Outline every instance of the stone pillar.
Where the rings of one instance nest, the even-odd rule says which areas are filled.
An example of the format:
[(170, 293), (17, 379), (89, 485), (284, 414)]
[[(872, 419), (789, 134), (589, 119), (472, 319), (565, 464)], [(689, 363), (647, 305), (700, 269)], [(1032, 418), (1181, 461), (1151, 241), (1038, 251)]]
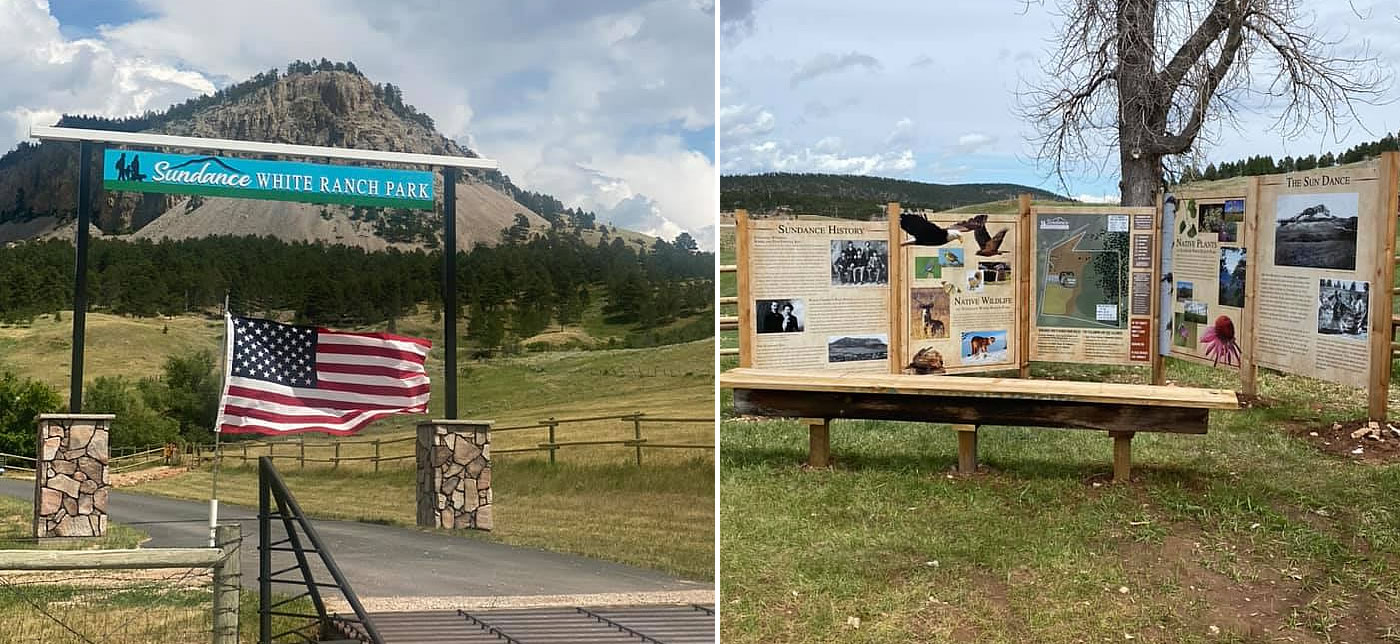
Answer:
[(493, 529), (489, 430), (495, 421), (465, 420), (436, 420), (418, 424), (416, 448), (417, 476), (417, 525), (424, 527), (489, 530)]
[(105, 535), (108, 523), (107, 502), (110, 488), (109, 465), (109, 425), (116, 416), (108, 414), (43, 414), (38, 417), (33, 534), (37, 537), (88, 537)]

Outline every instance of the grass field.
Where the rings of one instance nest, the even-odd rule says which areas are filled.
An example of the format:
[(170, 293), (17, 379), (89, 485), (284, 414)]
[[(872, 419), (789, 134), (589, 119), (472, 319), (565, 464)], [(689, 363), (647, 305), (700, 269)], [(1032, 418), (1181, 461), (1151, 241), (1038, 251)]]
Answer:
[[(1140, 434), (1134, 443), (1135, 481), (1130, 485), (1104, 485), (1112, 464), (1109, 439), (1099, 432), (997, 428), (982, 432), (980, 451), (986, 472), (965, 478), (949, 474), (956, 462), (955, 435), (945, 426), (881, 422), (836, 422), (831, 433), (837, 466), (829, 471), (804, 471), (806, 431), (797, 421), (725, 420), (721, 429), (722, 631), (726, 642), (1040, 641), (1261, 642), (1400, 641), (1400, 465), (1372, 465), (1325, 455), (1288, 431), (1364, 415), (1364, 400), (1345, 387), (1268, 374), (1261, 383), (1268, 405), (1235, 413), (1216, 413), (1207, 436)], [(1237, 386), (1208, 369), (1171, 361), (1170, 378), (1182, 384)], [(1037, 376), (1127, 378), (1118, 370), (1050, 367)]]
[[(554, 468), (536, 454), (498, 455), (493, 458), (496, 531), (488, 535), (473, 533), (466, 536), (586, 555), (663, 570), (695, 579), (712, 580), (714, 567), (713, 452), (709, 450), (646, 450), (642, 469), (635, 466), (633, 448), (620, 446), (561, 447)], [(650, 349), (553, 352), (462, 363), (459, 404), (461, 417), (495, 419), (499, 426), (532, 424), (549, 417), (564, 418), (644, 412), (653, 416), (713, 417), (713, 341), (701, 341)], [(278, 465), (303, 506), (312, 516), (414, 525), (412, 459), (373, 473), (365, 463), (332, 471), (322, 467), (299, 471), (293, 461), (279, 460)], [(645, 437), (656, 442), (712, 446), (715, 436), (712, 424), (647, 423)], [(173, 478), (141, 484), (134, 491), (194, 499), (208, 499), (208, 467)], [(561, 425), (558, 441), (614, 440), (631, 437), (632, 425), (618, 420)], [(231, 503), (256, 504), (256, 471), (252, 468), (225, 467), (220, 478), (221, 499)], [(429, 416), (404, 416), (375, 424), (361, 438), (387, 440), (411, 436), (416, 423)], [(533, 446), (546, 440), (545, 429), (493, 434), (493, 450)], [(307, 458), (329, 457), (331, 442), (320, 436), (307, 436)], [(371, 445), (363, 442), (342, 447), (342, 457), (370, 454)], [(382, 447), (382, 455), (412, 454), (412, 441)], [(282, 440), (284, 455), (300, 449), (293, 441)], [(226, 444), (227, 454), (242, 454), (237, 442)], [(346, 489), (356, 490), (355, 503), (346, 503)]]
[(0, 549), (12, 550), (17, 549), (69, 550), (92, 549), (118, 549), (135, 547), (147, 537), (144, 533), (121, 524), (110, 523), (106, 535), (99, 538), (68, 538), (37, 541), (32, 537), (32, 502), (0, 496)]
[[(207, 641), (212, 627), (212, 579), (209, 570), (104, 570), (10, 573), (0, 577), (0, 641), (21, 643), (80, 642), (74, 632), (87, 640), (109, 644), (146, 644), (159, 641), (180, 642)], [(36, 543), (30, 536), (32, 503), (0, 496), (0, 549), (88, 550), (137, 548), (147, 534), (124, 524), (109, 523), (107, 535), (97, 538), (54, 539)], [(240, 595), (240, 641), (253, 642), (258, 636), (258, 595), (252, 591)], [(288, 604), (284, 611), (310, 613), (313, 609), (308, 599)], [(284, 617), (274, 617), (275, 628), (280, 632), (300, 623)]]
[[(640, 470), (632, 447), (615, 445), (560, 448), (557, 467), (549, 467), (543, 454), (497, 455), (494, 459), (495, 533), (473, 537), (594, 556), (706, 580), (713, 578), (714, 514), (713, 451), (704, 449), (647, 449)], [(545, 419), (619, 415), (641, 412), (656, 418), (713, 418), (713, 339), (655, 348), (551, 351), (473, 361), (464, 348), (459, 355), (458, 406), (460, 418), (493, 419), (499, 427), (534, 424)], [(294, 460), (277, 462), (304, 507), (315, 516), (414, 525), (412, 459), (385, 465), (377, 476), (367, 462), (330, 471), (322, 467), (298, 471)], [(191, 316), (166, 320), (136, 319), (90, 314), (87, 377), (120, 374), (136, 377), (157, 374), (165, 356), (200, 348), (217, 350), (221, 323)], [(27, 328), (0, 328), (0, 365), (66, 390), (70, 319), (66, 313), (60, 323), (45, 317)], [(644, 423), (644, 437), (659, 444), (714, 445), (712, 423)], [(206, 469), (138, 486), (135, 491), (207, 500), (210, 476)], [(614, 420), (560, 425), (557, 441), (619, 440), (632, 437), (632, 423)], [(369, 426), (358, 439), (387, 441), (412, 436), (419, 421), (442, 416), (441, 396), (430, 403), (430, 414), (394, 417)], [(443, 359), (440, 331), (426, 314), (400, 320), (398, 332), (435, 339), (427, 366), (439, 389)], [(220, 482), (221, 498), (233, 503), (255, 503), (256, 471), (226, 466)], [(547, 440), (546, 429), (493, 434), (493, 450), (532, 447)], [(585, 317), (585, 333), (624, 333), (626, 328), (607, 324), (596, 309)], [(332, 443), (324, 436), (305, 435), (309, 459), (330, 457)], [(382, 446), (382, 456), (413, 454), (411, 440)], [(344, 444), (341, 457), (371, 455), (371, 443)], [(290, 441), (279, 439), (283, 455), (301, 449)], [(237, 441), (226, 443), (226, 454), (243, 454)], [(355, 503), (346, 503), (348, 489), (356, 490)], [(265, 453), (267, 448), (253, 448), (250, 457)]]
[[(466, 537), (584, 555), (667, 571), (691, 579), (712, 580), (714, 567), (713, 459), (706, 457), (637, 468), (633, 465), (571, 464), (567, 461), (552, 467), (537, 459), (522, 460), (497, 458), (493, 464), (494, 532), (461, 532)], [(303, 509), (315, 517), (363, 521), (411, 527), (415, 524), (414, 470), (401, 467), (376, 473), (359, 470), (287, 469), (283, 466), (282, 475)], [(143, 484), (134, 491), (197, 500), (208, 499), (211, 475), (206, 468), (178, 477)], [(255, 467), (224, 467), (219, 475), (221, 501), (257, 507), (257, 475)], [(354, 502), (347, 502), (346, 490), (354, 490)]]
[[(911, 423), (838, 421), (832, 427), (833, 469), (806, 470), (807, 427), (799, 422), (732, 417), (731, 396), (721, 392), (721, 621), (724, 642), (1398, 642), (1400, 636), (1400, 466), (1395, 460), (1325, 453), (1309, 443), (1308, 431), (1365, 415), (1365, 397), (1352, 388), (1268, 372), (1260, 377), (1264, 404), (1239, 412), (1215, 413), (1207, 436), (1140, 434), (1134, 442), (1134, 483), (1111, 485), (1111, 442), (1102, 432), (997, 427), (980, 433), (981, 473), (956, 477), (956, 437), (947, 426)], [(1142, 382), (1145, 374), (1126, 369), (1038, 364), (1035, 377)], [(1239, 389), (1238, 378), (1224, 371), (1168, 360), (1170, 380), (1179, 384)], [(1014, 212), (1015, 201), (959, 208), (964, 212)], [(732, 263), (732, 238), (722, 240), (722, 261)], [(1400, 392), (1392, 387), (1391, 406), (1400, 405)], [(737, 359), (724, 358), (721, 369), (736, 367)]]

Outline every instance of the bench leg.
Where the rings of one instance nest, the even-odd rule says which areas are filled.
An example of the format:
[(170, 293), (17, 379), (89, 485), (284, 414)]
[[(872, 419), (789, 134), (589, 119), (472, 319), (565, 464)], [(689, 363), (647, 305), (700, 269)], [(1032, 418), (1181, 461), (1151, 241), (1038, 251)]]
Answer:
[(978, 437), (976, 425), (968, 425), (960, 424), (952, 426), (958, 432), (958, 473), (963, 474), (971, 474), (977, 471), (977, 449)]
[(1126, 483), (1131, 481), (1131, 442), (1135, 432), (1112, 432), (1108, 432), (1113, 440), (1113, 455), (1114, 481)]
[(812, 467), (828, 467), (830, 463), (830, 437), (829, 433), (830, 419), (805, 419), (809, 427), (809, 458), (808, 465)]

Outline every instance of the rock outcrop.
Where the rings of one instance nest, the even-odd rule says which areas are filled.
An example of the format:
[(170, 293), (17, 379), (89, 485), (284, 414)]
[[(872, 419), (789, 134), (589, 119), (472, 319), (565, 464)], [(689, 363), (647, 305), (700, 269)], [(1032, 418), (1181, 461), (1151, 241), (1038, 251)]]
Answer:
[[(149, 133), (448, 155), (478, 156), (419, 121), (391, 107), (368, 79), (356, 73), (337, 71), (315, 71), (290, 74), (233, 98), (214, 101), (178, 118), (158, 119)], [(219, 235), (268, 235), (291, 241), (325, 241), (378, 250), (389, 246), (412, 247), (434, 245), (423, 239), (386, 238), (364, 211), (345, 206), (188, 197), (175, 195), (103, 192), (100, 188), (100, 159), (94, 149), (94, 223), (101, 233), (147, 239), (201, 237)], [(0, 244), (50, 235), (76, 217), (78, 145), (70, 143), (45, 143), (12, 151), (0, 160)], [(460, 179), (458, 191), (458, 247), (468, 249), (477, 243), (497, 244), (501, 230), (511, 225), (517, 212), (526, 216), (534, 226), (547, 227), (547, 221), (513, 199), (502, 174), (469, 172)], [(443, 194), (440, 176), (435, 189)], [(426, 218), (441, 216), (423, 212)]]

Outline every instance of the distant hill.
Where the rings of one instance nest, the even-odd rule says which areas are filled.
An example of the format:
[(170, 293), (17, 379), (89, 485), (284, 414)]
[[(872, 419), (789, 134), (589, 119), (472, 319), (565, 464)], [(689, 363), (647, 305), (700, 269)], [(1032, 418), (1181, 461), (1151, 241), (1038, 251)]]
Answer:
[[(375, 84), (352, 64), (322, 60), (318, 63), (294, 62), (284, 71), (273, 69), (206, 95), (142, 115), (122, 118), (66, 114), (58, 124), (70, 127), (473, 157), (478, 155), (438, 132), (432, 119), (405, 102), (401, 89), (390, 83)], [(368, 250), (434, 248), (441, 244), (441, 212), (174, 195), (101, 192), (100, 181), (93, 181), (95, 234), (126, 236), (136, 240), (189, 239), (226, 235), (272, 236), (286, 241), (339, 243)], [(52, 237), (70, 238), (76, 207), (77, 145), (26, 142), (0, 157), (0, 243)], [(594, 214), (567, 207), (549, 195), (522, 190), (501, 172), (470, 171), (460, 178), (457, 193), (457, 247), (500, 243), (502, 230), (522, 216), (537, 232), (556, 226), (594, 230)], [(653, 240), (640, 234), (613, 232), (642, 248)], [(442, 191), (440, 175), (435, 189)]]
[(721, 210), (746, 209), (752, 213), (765, 213), (787, 209), (796, 214), (835, 216), (864, 219), (883, 214), (883, 204), (894, 201), (909, 209), (946, 210), (965, 205), (1011, 199), (1027, 192), (1040, 201), (1071, 201), (1066, 197), (1044, 190), (1016, 184), (998, 183), (941, 184), (859, 175), (768, 173), (753, 175), (730, 175), (721, 178)]

